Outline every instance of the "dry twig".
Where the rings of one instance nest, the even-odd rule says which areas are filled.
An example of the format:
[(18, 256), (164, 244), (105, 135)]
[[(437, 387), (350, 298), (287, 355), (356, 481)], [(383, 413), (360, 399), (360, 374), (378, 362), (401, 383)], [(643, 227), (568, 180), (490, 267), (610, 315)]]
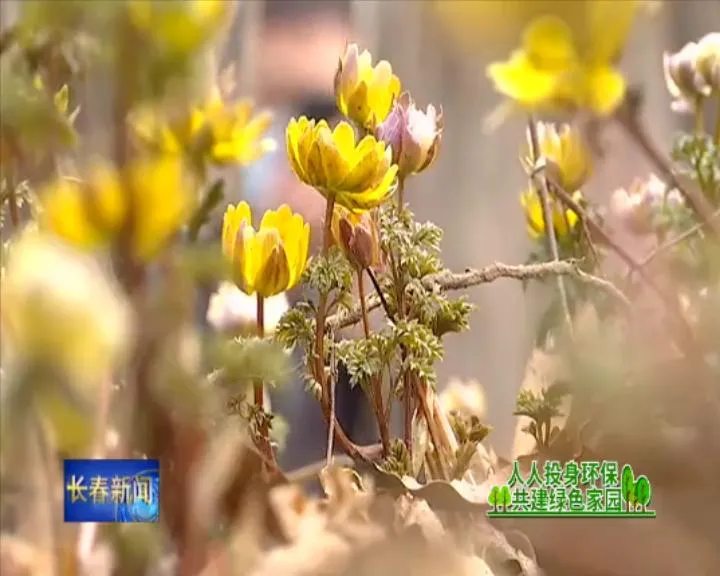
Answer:
[[(510, 278), (518, 280), (538, 280), (559, 275), (572, 277), (582, 282), (593, 285), (609, 293), (625, 307), (631, 307), (631, 303), (623, 293), (609, 281), (589, 274), (581, 270), (575, 261), (559, 261), (529, 265), (511, 265), (500, 263), (495, 263), (478, 270), (469, 269), (461, 273), (446, 271), (426, 277), (423, 281), (423, 285), (427, 290), (436, 291), (460, 290), (483, 284), (490, 283), (502, 278)], [(327, 322), (335, 328), (345, 328), (360, 322), (362, 315), (362, 309), (358, 306), (347, 312), (340, 312), (327, 318)], [(367, 297), (367, 307), (368, 311), (376, 309), (381, 306), (381, 301), (375, 293)]]

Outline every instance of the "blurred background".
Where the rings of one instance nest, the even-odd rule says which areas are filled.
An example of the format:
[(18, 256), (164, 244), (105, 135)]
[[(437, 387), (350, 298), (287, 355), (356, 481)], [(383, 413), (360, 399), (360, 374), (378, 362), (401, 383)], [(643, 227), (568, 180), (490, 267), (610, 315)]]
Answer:
[[(499, 101), (484, 73), (489, 61), (506, 57), (517, 43), (524, 22), (551, 7), (570, 11), (584, 2), (507, 1), (299, 0), (242, 0), (223, 38), (208, 56), (204, 73), (210, 76), (232, 64), (238, 92), (275, 111), (274, 133), (279, 149), (246, 171), (228, 175), (232, 202), (247, 198), (258, 211), (286, 201), (316, 224), (321, 219), (323, 206), (319, 195), (300, 184), (287, 167), (284, 146), (284, 128), (290, 116), (334, 117), (333, 78), (338, 59), (349, 40), (371, 51), (375, 59), (386, 59), (422, 107), (430, 103), (443, 106), (445, 122), (443, 149), (434, 167), (410, 184), (405, 196), (420, 219), (431, 219), (445, 230), (444, 259), (449, 268), (480, 267), (494, 262), (523, 263), (530, 249), (517, 199), (526, 179), (516, 156), (524, 137), (524, 118), (512, 119), (491, 134), (483, 131), (484, 120)], [(532, 348), (539, 308), (535, 305), (537, 294), (524, 295), (519, 282), (502, 280), (470, 291), (469, 299), (477, 305), (469, 333), (446, 338), (446, 355), (437, 380), (442, 384), (453, 378), (477, 380), (486, 390), (488, 421), (494, 427), (491, 443), (499, 455), (509, 456), (515, 431), (514, 404)], [(653, 138), (666, 143), (683, 119), (669, 113), (669, 101), (662, 74), (661, 51), (674, 50), (706, 33), (720, 29), (720, 11), (716, 2), (702, 0), (666, 1), (656, 13), (639, 17), (621, 66), (633, 83), (645, 87), (645, 111)], [(608, 156), (598, 168), (586, 194), (597, 199), (607, 198), (613, 190), (650, 170), (642, 156), (617, 133), (607, 133)], [(80, 118), (85, 144), (98, 153), (109, 146), (108, 133), (90, 128), (103, 125), (102, 116), (109, 113), (109, 82), (91, 78), (83, 88), (85, 112)], [(299, 412), (317, 409), (298, 386), (293, 397), (279, 403)], [(1, 0), (0, 14), (5, 25), (12, 23), (20, 0)], [(322, 454), (323, 439), (319, 439), (318, 456)]]

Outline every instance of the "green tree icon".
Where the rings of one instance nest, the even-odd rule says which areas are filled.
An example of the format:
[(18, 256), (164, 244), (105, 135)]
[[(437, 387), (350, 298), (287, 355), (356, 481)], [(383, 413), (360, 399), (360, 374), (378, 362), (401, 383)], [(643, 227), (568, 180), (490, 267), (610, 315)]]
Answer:
[(651, 500), (652, 492), (651, 484), (646, 476), (642, 475), (636, 479), (634, 490), (634, 495), (636, 503), (645, 511), (647, 506)]
[(488, 496), (488, 504), (493, 507), (493, 511), (497, 508), (498, 504), (498, 499), (500, 490), (498, 486), (493, 486)]
[(512, 502), (512, 498), (510, 490), (508, 486), (504, 485), (501, 489), (499, 493), (498, 500), (498, 505), (502, 506), (506, 512), (508, 508)]
[(632, 467), (627, 463), (623, 468), (621, 476), (622, 480), (622, 497), (627, 503), (628, 511), (632, 511), (632, 508), (636, 500), (634, 475)]

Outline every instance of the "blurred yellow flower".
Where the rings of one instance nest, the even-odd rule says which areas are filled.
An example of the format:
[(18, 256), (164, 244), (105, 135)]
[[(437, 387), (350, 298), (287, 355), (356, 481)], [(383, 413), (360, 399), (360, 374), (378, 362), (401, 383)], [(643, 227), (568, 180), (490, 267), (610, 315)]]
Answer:
[(356, 213), (339, 206), (335, 206), (331, 228), (333, 239), (341, 248), (351, 263), (362, 269), (378, 266), (381, 262), (381, 256), (379, 234), (377, 224), (371, 212)]
[(287, 152), (293, 170), (301, 181), (315, 188), (328, 199), (332, 198), (340, 205), (351, 210), (368, 210), (381, 204), (393, 193), (398, 167), (392, 164), (392, 149), (371, 135), (366, 136), (357, 143), (353, 126), (342, 121), (332, 131), (324, 119), (317, 123), (304, 117), (297, 119), (293, 118), (288, 125), (286, 135)]
[(28, 231), (12, 245), (2, 285), (0, 317), (12, 359), (45, 364), (61, 369), (81, 384), (95, 386), (102, 377), (107, 377), (127, 348), (131, 325), (130, 310), (119, 289), (95, 261), (46, 235)]
[[(507, 50), (509, 45), (525, 26), (535, 18), (545, 15), (551, 15), (559, 17), (572, 26), (581, 25), (585, 19), (589, 3), (597, 0), (430, 0), (431, 10), (438, 19), (441, 26), (448, 28), (447, 40), (462, 47), (473, 51), (482, 50)], [(650, 13), (660, 6), (661, 2), (653, 0), (638, 1)], [(628, 0), (615, 0), (616, 4)]]
[(600, 116), (611, 114), (624, 99), (627, 83), (615, 66), (621, 54), (638, 10), (644, 6), (640, 1), (623, 1), (596, 0), (585, 3), (583, 23), (575, 29), (562, 19), (552, 15), (536, 18), (525, 28), (520, 49), (513, 51), (508, 61), (491, 63), (486, 72), (497, 90), (522, 108), (544, 111), (587, 109)]
[(265, 111), (253, 116), (253, 103), (249, 100), (242, 100), (233, 104), (225, 104), (218, 90), (214, 89), (209, 99), (201, 106), (193, 106), (180, 118), (166, 119), (156, 109), (144, 108), (135, 111), (131, 117), (131, 125), (136, 136), (152, 149), (169, 154), (187, 153), (194, 158), (204, 160), (217, 165), (239, 164), (248, 165), (277, 147), (273, 139), (263, 137), (270, 125), (271, 119), (270, 113)]
[[(521, 205), (525, 214), (528, 234), (532, 240), (537, 240), (545, 236), (545, 228), (543, 214), (542, 203), (539, 195), (533, 187), (529, 187), (521, 197)], [(560, 242), (567, 237), (575, 228), (579, 220), (578, 215), (573, 211), (568, 209), (564, 211), (562, 206), (558, 201), (551, 197), (549, 198), (552, 217), (556, 237)], [(573, 195), (573, 199), (579, 202), (582, 200), (582, 194), (576, 191)]]
[(233, 270), (233, 280), (242, 291), (250, 295), (256, 292), (265, 299), (290, 289), (298, 283), (304, 271), (308, 256), (310, 232), (310, 227), (299, 214), (294, 214), (287, 205), (280, 206), (277, 211), (271, 210), (266, 211), (257, 231), (253, 228), (251, 210), (247, 202), (241, 202), (235, 206), (228, 206), (224, 215), (222, 237), (222, 248), (225, 258), (231, 263)]
[[(552, 163), (552, 169), (556, 171), (558, 183), (565, 191), (572, 193), (581, 188), (591, 174), (592, 168), (591, 155), (584, 142), (582, 136), (578, 130), (566, 124), (561, 125), (559, 130), (554, 124), (539, 122), (536, 125), (540, 156), (537, 160), (543, 159)], [(530, 129), (527, 131), (527, 147), (523, 161), (529, 173), (535, 166), (532, 157), (532, 146)]]
[(335, 94), (338, 108), (343, 115), (364, 129), (371, 130), (379, 123), (385, 120), (390, 112), (394, 99), (399, 96), (401, 89), (401, 83), (397, 76), (393, 74), (391, 64), (383, 59), (373, 67), (371, 54), (366, 50), (359, 54), (357, 45), (350, 44), (340, 61), (334, 81)]
[(40, 191), (42, 206), (41, 225), (75, 246), (88, 249), (113, 240), (127, 226), (131, 232), (131, 245), (134, 256), (142, 260), (152, 259), (188, 219), (192, 213), (196, 200), (195, 190), (181, 161), (175, 157), (166, 157), (151, 161), (143, 160), (131, 165), (123, 176), (107, 166), (97, 166), (90, 171), (86, 181), (63, 178)]
[(230, 20), (235, 3), (224, 0), (129, 0), (128, 8), (130, 21), (137, 30), (147, 35), (165, 49), (178, 53), (191, 54), (213, 38), (223, 25)]

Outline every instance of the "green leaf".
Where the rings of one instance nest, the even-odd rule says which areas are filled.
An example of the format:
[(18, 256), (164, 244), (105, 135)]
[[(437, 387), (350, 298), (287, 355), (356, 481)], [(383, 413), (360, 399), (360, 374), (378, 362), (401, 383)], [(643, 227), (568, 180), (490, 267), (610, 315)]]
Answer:
[(213, 368), (224, 370), (220, 380), (225, 386), (234, 388), (233, 392), (237, 391), (237, 386), (244, 387), (257, 380), (278, 385), (290, 380), (293, 370), (289, 356), (281, 345), (275, 341), (270, 339), (254, 338), (240, 338), (233, 340), (218, 340), (208, 343), (207, 359)]

